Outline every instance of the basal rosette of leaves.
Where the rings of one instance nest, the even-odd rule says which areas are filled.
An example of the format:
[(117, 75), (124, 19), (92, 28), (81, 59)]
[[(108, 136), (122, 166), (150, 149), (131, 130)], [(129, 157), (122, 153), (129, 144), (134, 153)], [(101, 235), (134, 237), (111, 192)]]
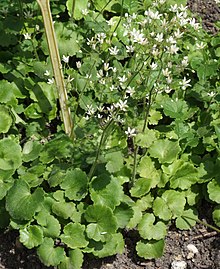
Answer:
[(8, 6), (7, 1), (0, 2), (0, 32), (5, 38), (0, 40), (0, 71), (1, 75), (0, 86), (0, 228), (9, 227), (19, 230), (20, 241), (28, 248), (36, 248), (40, 259), (46, 265), (61, 268), (82, 268), (84, 254), (90, 253), (100, 258), (124, 252), (124, 230), (136, 229), (141, 239), (135, 243), (138, 256), (146, 259), (159, 258), (163, 253), (166, 233), (172, 223), (179, 229), (190, 229), (196, 222), (201, 201), (205, 199), (214, 205), (213, 222), (220, 227), (219, 193), (220, 189), (219, 168), (220, 123), (219, 48), (219, 36), (208, 36), (185, 8), (186, 1), (166, 1), (94, 0), (68, 1), (50, 1), (58, 43), (74, 126), (75, 138), (74, 142), (64, 134), (56, 90), (40, 11), (36, 1), (20, 1)]

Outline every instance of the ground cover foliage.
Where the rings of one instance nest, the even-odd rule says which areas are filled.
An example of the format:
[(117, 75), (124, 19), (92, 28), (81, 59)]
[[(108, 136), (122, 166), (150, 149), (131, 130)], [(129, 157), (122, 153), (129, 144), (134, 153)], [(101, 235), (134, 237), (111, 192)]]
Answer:
[(0, 227), (18, 229), (21, 242), (28, 248), (36, 248), (40, 259), (46, 265), (61, 268), (81, 268), (84, 253), (90, 253), (100, 258), (123, 252), (124, 246), (123, 229), (137, 229), (141, 238), (136, 246), (137, 254), (146, 259), (159, 258), (163, 253), (165, 235), (170, 224), (175, 224), (178, 229), (190, 229), (198, 219), (197, 210), (203, 198), (213, 205), (213, 220), (216, 226), (220, 226), (220, 161), (219, 157), (220, 131), (219, 36), (211, 36), (206, 33), (185, 8), (186, 1), (149, 1), (112, 0), (50, 1), (52, 14), (60, 52), (65, 82), (69, 97), (68, 101), (73, 121), (73, 137), (66, 136), (60, 113), (60, 108), (41, 13), (37, 1), (1, 1), (0, 6), (1, 55), (0, 60), (0, 113)]

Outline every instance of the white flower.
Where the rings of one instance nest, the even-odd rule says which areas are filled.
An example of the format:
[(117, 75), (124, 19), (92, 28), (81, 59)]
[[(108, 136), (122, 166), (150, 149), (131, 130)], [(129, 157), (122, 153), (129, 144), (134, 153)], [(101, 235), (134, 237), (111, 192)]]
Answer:
[(31, 34), (27, 33), (23, 34), (23, 35), (25, 39), (26, 40), (30, 40), (31, 38)]
[(116, 56), (118, 54), (119, 50), (116, 45), (115, 47), (113, 47), (109, 48), (109, 50), (110, 54)]
[(126, 94), (129, 94), (131, 97), (133, 95), (135, 91), (134, 88), (135, 87), (128, 86), (128, 88), (126, 90)]
[(171, 72), (171, 70), (170, 72), (168, 68), (165, 69), (162, 69), (162, 72), (165, 77), (169, 77), (169, 76)]
[(50, 73), (47, 69), (44, 74), (46, 76), (50, 76)]
[(177, 38), (181, 38), (182, 37), (184, 33), (182, 31), (181, 33), (179, 29), (178, 29), (174, 32), (174, 36)]
[(136, 132), (135, 128), (131, 129), (133, 128), (128, 127), (127, 131), (125, 131), (125, 133), (128, 137), (132, 137), (136, 136)]
[(156, 41), (158, 42), (162, 42), (163, 40), (163, 33), (158, 33), (155, 38)]
[(126, 52), (129, 53), (133, 53), (135, 48), (131, 45), (130, 46), (126, 45)]
[(150, 64), (150, 68), (153, 70), (155, 70), (157, 67), (158, 66), (157, 63), (153, 62)]
[(74, 79), (75, 78), (71, 78), (69, 74), (67, 78), (67, 83), (71, 83)]
[(184, 56), (184, 57), (181, 63), (183, 67), (187, 67), (189, 63), (188, 60), (188, 56)]
[(122, 83), (126, 82), (127, 80), (126, 76), (124, 74), (122, 77), (118, 77), (119, 82)]
[(167, 41), (167, 42), (171, 44), (176, 44), (176, 40), (171, 36), (165, 40)]
[(119, 102), (115, 104), (116, 109), (117, 108), (119, 108), (123, 111), (127, 111), (126, 110), (128, 106), (127, 104), (127, 100), (121, 101), (123, 100), (119, 100)]
[(52, 79), (48, 79), (47, 83), (50, 85), (52, 85), (55, 81), (53, 77)]
[(76, 66), (78, 69), (81, 68), (81, 63), (82, 62), (78, 61), (76, 62)]
[(82, 9), (81, 11), (82, 15), (86, 16), (89, 12), (87, 9)]
[(175, 5), (171, 5), (169, 11), (176, 13), (178, 11), (178, 7), (176, 3)]
[(114, 26), (116, 22), (112, 19), (111, 18), (108, 22), (107, 20), (107, 24), (110, 26)]
[(145, 38), (143, 33), (141, 33), (141, 31), (134, 28), (133, 29), (130, 33), (131, 37), (133, 40), (131, 40), (135, 43), (138, 43), (142, 45), (146, 44), (147, 43), (147, 39)]
[(66, 63), (70, 62), (69, 61), (69, 56), (67, 56), (63, 55), (62, 57), (62, 61)]
[(159, 18), (163, 15), (158, 13), (160, 12), (156, 11), (155, 12), (150, 9), (146, 11), (145, 10), (145, 14), (144, 12), (145, 16), (148, 16), (152, 19), (156, 20), (157, 19), (161, 19)]
[(103, 69), (105, 70), (103, 71), (107, 71), (106, 72), (110, 69), (109, 64), (110, 63), (104, 63)]
[(191, 85), (191, 84), (188, 83), (192, 80), (191, 79), (187, 80), (186, 80), (185, 76), (184, 79), (180, 82), (179, 83), (179, 84), (182, 88), (184, 90), (188, 87), (192, 86)]
[(169, 47), (167, 47), (167, 52), (171, 54), (177, 54), (177, 53), (179, 49), (176, 45), (177, 44), (173, 44)]
[(202, 49), (206, 47), (206, 44), (203, 42), (199, 43), (201, 44), (196, 43), (196, 48), (198, 49)]
[(215, 96), (215, 92), (211, 91), (211, 92), (206, 94), (210, 97), (214, 97)]

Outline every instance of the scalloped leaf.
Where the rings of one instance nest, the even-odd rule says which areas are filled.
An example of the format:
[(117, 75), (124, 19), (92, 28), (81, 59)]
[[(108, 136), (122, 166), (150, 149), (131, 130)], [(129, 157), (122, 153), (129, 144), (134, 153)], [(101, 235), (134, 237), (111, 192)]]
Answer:
[(44, 192), (41, 188), (37, 188), (33, 193), (30, 190), (29, 185), (23, 180), (19, 179), (15, 181), (15, 182), (11, 189), (8, 192), (6, 198), (6, 208), (9, 212), (12, 217), (12, 218), (20, 220), (30, 220), (38, 209), (39, 209), (39, 207), (43, 201), (44, 197)]
[(38, 255), (41, 261), (47, 266), (56, 266), (62, 262), (65, 258), (65, 253), (64, 248), (60, 247), (54, 247), (54, 242), (52, 238), (45, 238), (42, 244), (38, 247), (37, 252)]
[(79, 249), (76, 249), (68, 251), (69, 257), (65, 257), (65, 260), (58, 265), (58, 269), (81, 269), (83, 264), (83, 254), (81, 250)]
[(109, 173), (114, 173), (120, 171), (123, 166), (124, 166), (123, 163), (123, 157), (121, 151), (117, 151), (119, 152), (114, 152), (108, 153), (105, 155), (105, 159), (107, 160), (106, 168)]
[(25, 245), (28, 249), (31, 249), (40, 245), (43, 241), (43, 232), (41, 228), (39, 226), (35, 225), (30, 225), (32, 226), (26, 227), (24, 228), (19, 230), (20, 236), (19, 238), (21, 243)]
[(216, 225), (220, 227), (220, 205), (219, 205), (215, 207), (214, 208), (214, 209), (212, 213), (212, 216), (214, 221)]
[(117, 207), (115, 208), (114, 212), (114, 216), (116, 217), (119, 229), (120, 228), (124, 228), (129, 222), (132, 217), (133, 217), (134, 213), (132, 207), (126, 204), (127, 203), (122, 203)]
[(84, 16), (82, 11), (87, 9), (88, 7), (88, 0), (84, 0), (76, 1), (74, 3), (74, 12), (72, 15), (72, 9), (73, 1), (71, 0), (67, 0), (66, 4), (69, 15), (70, 16), (72, 16), (75, 20), (79, 20), (83, 18)]
[(42, 211), (35, 217), (36, 219), (38, 224), (42, 226), (43, 233), (45, 237), (50, 237), (55, 238), (59, 236), (61, 228), (59, 221), (53, 216), (51, 215), (46, 211)]
[(177, 228), (183, 230), (191, 229), (196, 223), (197, 218), (198, 220), (198, 214), (196, 210), (197, 209), (191, 208), (189, 209), (184, 211), (182, 215), (182, 216), (177, 217), (176, 222), (175, 220), (176, 226)]
[(24, 162), (27, 162), (32, 161), (39, 157), (39, 154), (43, 146), (37, 141), (35, 141), (31, 140), (31, 141), (26, 142), (23, 147), (23, 152), (22, 150), (23, 155), (22, 158)]
[(158, 159), (160, 163), (172, 163), (177, 157), (181, 150), (178, 141), (171, 141), (167, 139), (159, 139), (161, 140), (156, 140), (149, 149), (149, 153), (151, 157), (156, 158)]
[(96, 241), (106, 241), (106, 235), (113, 234), (116, 232), (117, 228), (117, 220), (112, 211), (109, 207), (102, 205), (89, 205), (85, 212), (85, 218), (90, 224), (89, 223), (86, 229), (87, 235), (87, 236), (92, 239)]
[(208, 183), (207, 188), (207, 189), (209, 196), (210, 199), (215, 202), (220, 203), (220, 180), (218, 179), (214, 179)]
[(144, 214), (139, 224), (138, 225), (138, 230), (142, 238), (150, 240), (152, 239), (159, 240), (164, 238), (167, 232), (166, 230), (166, 226), (163, 222), (159, 221), (155, 223), (155, 218), (153, 214), (147, 213), (145, 214)]
[(1, 170), (3, 170), (2, 172), (7, 170), (11, 170), (15, 171), (21, 164), (22, 163), (21, 156), (21, 147), (13, 140), (9, 138), (5, 138), (0, 140), (0, 173), (1, 175)]
[(94, 255), (100, 258), (105, 258), (103, 257), (111, 256), (117, 254), (122, 254), (124, 249), (124, 241), (123, 237), (121, 233), (115, 233), (117, 234), (113, 234), (110, 236), (108, 241), (104, 243), (100, 242), (93, 242), (93, 245), (92, 245), (94, 249), (92, 252)]
[(0, 121), (0, 133), (7, 133), (9, 130), (13, 122), (11, 115), (9, 112), (9, 110), (4, 106), (0, 105), (0, 116), (1, 114)]
[(69, 247), (73, 249), (79, 248), (83, 248), (87, 246), (89, 242), (86, 240), (85, 235), (85, 226), (80, 224), (81, 223), (68, 223), (64, 228), (64, 232), (60, 237), (61, 241), (67, 245)]
[(145, 258), (146, 259), (151, 259), (160, 258), (163, 254), (165, 244), (164, 240), (154, 241), (156, 240), (149, 241), (151, 242), (147, 241), (141, 240), (143, 241), (139, 241), (136, 246), (137, 254), (141, 257)]
[(186, 203), (185, 195), (184, 193), (173, 190), (168, 190), (163, 193), (161, 197), (157, 197), (154, 202), (153, 204), (153, 208), (154, 214), (164, 220), (168, 220), (172, 218), (177, 218), (175, 217), (181, 216), (184, 210), (184, 207)]
[(104, 205), (109, 207), (113, 209), (120, 204), (121, 201), (124, 193), (123, 192), (123, 188), (120, 183), (120, 181), (113, 177), (111, 177), (107, 174), (103, 174), (101, 175), (100, 175), (96, 178), (94, 178), (90, 186), (90, 194), (92, 201), (96, 204)]
[(87, 195), (88, 191), (88, 178), (85, 172), (78, 168), (76, 168), (76, 169), (68, 171), (65, 176), (62, 183), (60, 184), (61, 188), (65, 190), (65, 196), (71, 200), (79, 201), (83, 199)]

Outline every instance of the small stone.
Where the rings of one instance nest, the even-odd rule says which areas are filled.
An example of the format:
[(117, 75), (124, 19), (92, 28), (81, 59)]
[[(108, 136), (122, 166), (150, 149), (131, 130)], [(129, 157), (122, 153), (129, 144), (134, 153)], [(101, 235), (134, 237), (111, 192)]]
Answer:
[(186, 269), (187, 267), (187, 263), (184, 261), (173, 261), (171, 264), (171, 269)]
[(196, 246), (192, 244), (188, 244), (187, 247), (187, 248), (189, 252), (187, 256), (187, 259), (192, 259), (195, 255), (196, 254), (199, 252)]

